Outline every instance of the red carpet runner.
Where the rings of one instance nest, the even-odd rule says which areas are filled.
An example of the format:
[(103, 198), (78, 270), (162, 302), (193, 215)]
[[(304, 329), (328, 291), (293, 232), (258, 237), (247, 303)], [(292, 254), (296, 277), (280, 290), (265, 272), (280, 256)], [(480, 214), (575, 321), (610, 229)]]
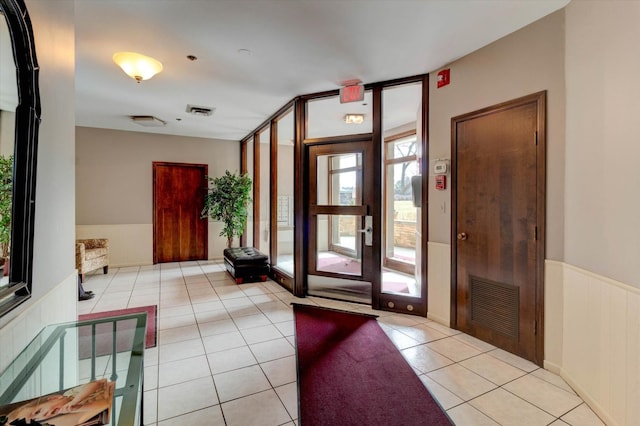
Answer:
[(299, 415), (300, 426), (328, 425), (451, 425), (449, 418), (433, 398), (412, 369), (372, 316), (352, 313), (313, 306), (294, 304), (297, 365), (298, 369)]
[[(157, 305), (150, 305), (125, 309), (83, 314), (78, 316), (78, 321), (100, 319), (145, 312), (147, 313), (147, 318), (145, 338), (145, 348), (155, 347), (157, 339)], [(112, 352), (112, 323), (104, 323), (96, 325), (96, 355), (101, 356)], [(133, 342), (136, 324), (135, 320), (122, 320), (118, 322), (117, 352), (125, 351), (130, 349)], [(84, 326), (79, 329), (79, 349), (81, 360), (91, 356), (91, 326)]]

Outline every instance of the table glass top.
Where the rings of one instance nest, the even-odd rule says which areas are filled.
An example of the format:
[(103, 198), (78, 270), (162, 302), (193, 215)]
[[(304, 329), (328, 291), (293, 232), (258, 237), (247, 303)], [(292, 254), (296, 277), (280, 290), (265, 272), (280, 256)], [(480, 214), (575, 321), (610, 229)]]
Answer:
[(142, 383), (146, 322), (146, 312), (113, 317), (46, 326), (15, 359), (0, 376), (0, 406), (31, 399), (104, 378), (115, 383), (110, 425), (128, 425), (141, 424), (140, 402), (142, 395)]

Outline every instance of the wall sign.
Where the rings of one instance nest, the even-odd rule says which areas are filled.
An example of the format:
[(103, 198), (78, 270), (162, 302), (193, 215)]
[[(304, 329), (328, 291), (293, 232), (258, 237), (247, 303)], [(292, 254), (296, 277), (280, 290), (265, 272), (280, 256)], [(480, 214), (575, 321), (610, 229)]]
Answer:
[(360, 84), (345, 86), (340, 89), (340, 103), (346, 103), (362, 101), (364, 98), (364, 85)]
[(437, 74), (437, 88), (440, 88), (449, 84), (450, 82), (450, 69), (446, 69), (439, 71)]

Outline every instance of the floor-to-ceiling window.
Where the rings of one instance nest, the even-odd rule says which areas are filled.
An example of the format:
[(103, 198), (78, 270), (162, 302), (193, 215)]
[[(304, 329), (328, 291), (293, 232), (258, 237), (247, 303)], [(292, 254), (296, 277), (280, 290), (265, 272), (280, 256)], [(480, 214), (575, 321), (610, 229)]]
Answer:
[[(254, 146), (253, 137), (252, 137), (242, 142), (242, 173), (247, 175), (251, 180), (252, 183), (251, 194), (254, 194)], [(254, 246), (254, 209), (252, 204), (248, 210), (248, 216), (245, 231), (241, 238), (241, 246)]]
[[(426, 75), (363, 86), (362, 98), (354, 102), (340, 102), (339, 90), (301, 96), (291, 101), (244, 140), (243, 167), (254, 176), (254, 199), (252, 235), (248, 229), (246, 240), (270, 257), (273, 278), (299, 296), (311, 291), (312, 278), (324, 286), (339, 283), (347, 292), (358, 286), (368, 286), (369, 300), (377, 307), (405, 312), (426, 314), (426, 251), (423, 233), (426, 229), (426, 211), (422, 207), (426, 202), (426, 138)], [(360, 199), (369, 193), (366, 204)]]
[(383, 151), (384, 173), (383, 188), (383, 269), (382, 292), (417, 297), (421, 296), (419, 273), (416, 267), (416, 260), (422, 257), (422, 244), (420, 224), (421, 207), (420, 198), (422, 177), (419, 162), (422, 148), (418, 136), (420, 117), (422, 113), (422, 86), (421, 81), (383, 89), (382, 105)]
[(254, 199), (258, 204), (254, 210), (259, 212), (259, 222), (254, 225), (255, 234), (254, 237), (254, 243), (261, 252), (267, 255), (270, 255), (270, 241), (271, 231), (270, 227), (271, 205), (271, 170), (270, 147), (270, 127), (266, 127), (257, 134), (255, 143), (259, 146), (259, 190)]
[(272, 262), (275, 267), (292, 277), (294, 276), (294, 161), (294, 109), (290, 109), (285, 114), (275, 120), (273, 125), (277, 130), (271, 153), (277, 158), (273, 162), (277, 163), (277, 168), (271, 172), (277, 175), (275, 192), (276, 218), (275, 217), (276, 232), (273, 243), (276, 247)]

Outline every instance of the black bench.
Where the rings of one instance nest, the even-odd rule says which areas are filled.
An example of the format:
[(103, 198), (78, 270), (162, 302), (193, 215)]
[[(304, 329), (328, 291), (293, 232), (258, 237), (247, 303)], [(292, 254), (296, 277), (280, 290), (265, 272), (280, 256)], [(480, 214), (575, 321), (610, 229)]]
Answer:
[(270, 270), (268, 262), (268, 256), (251, 247), (240, 247), (238, 248), (230, 248), (224, 249), (224, 261), (226, 269), (235, 280), (237, 284), (254, 281), (266, 281)]

